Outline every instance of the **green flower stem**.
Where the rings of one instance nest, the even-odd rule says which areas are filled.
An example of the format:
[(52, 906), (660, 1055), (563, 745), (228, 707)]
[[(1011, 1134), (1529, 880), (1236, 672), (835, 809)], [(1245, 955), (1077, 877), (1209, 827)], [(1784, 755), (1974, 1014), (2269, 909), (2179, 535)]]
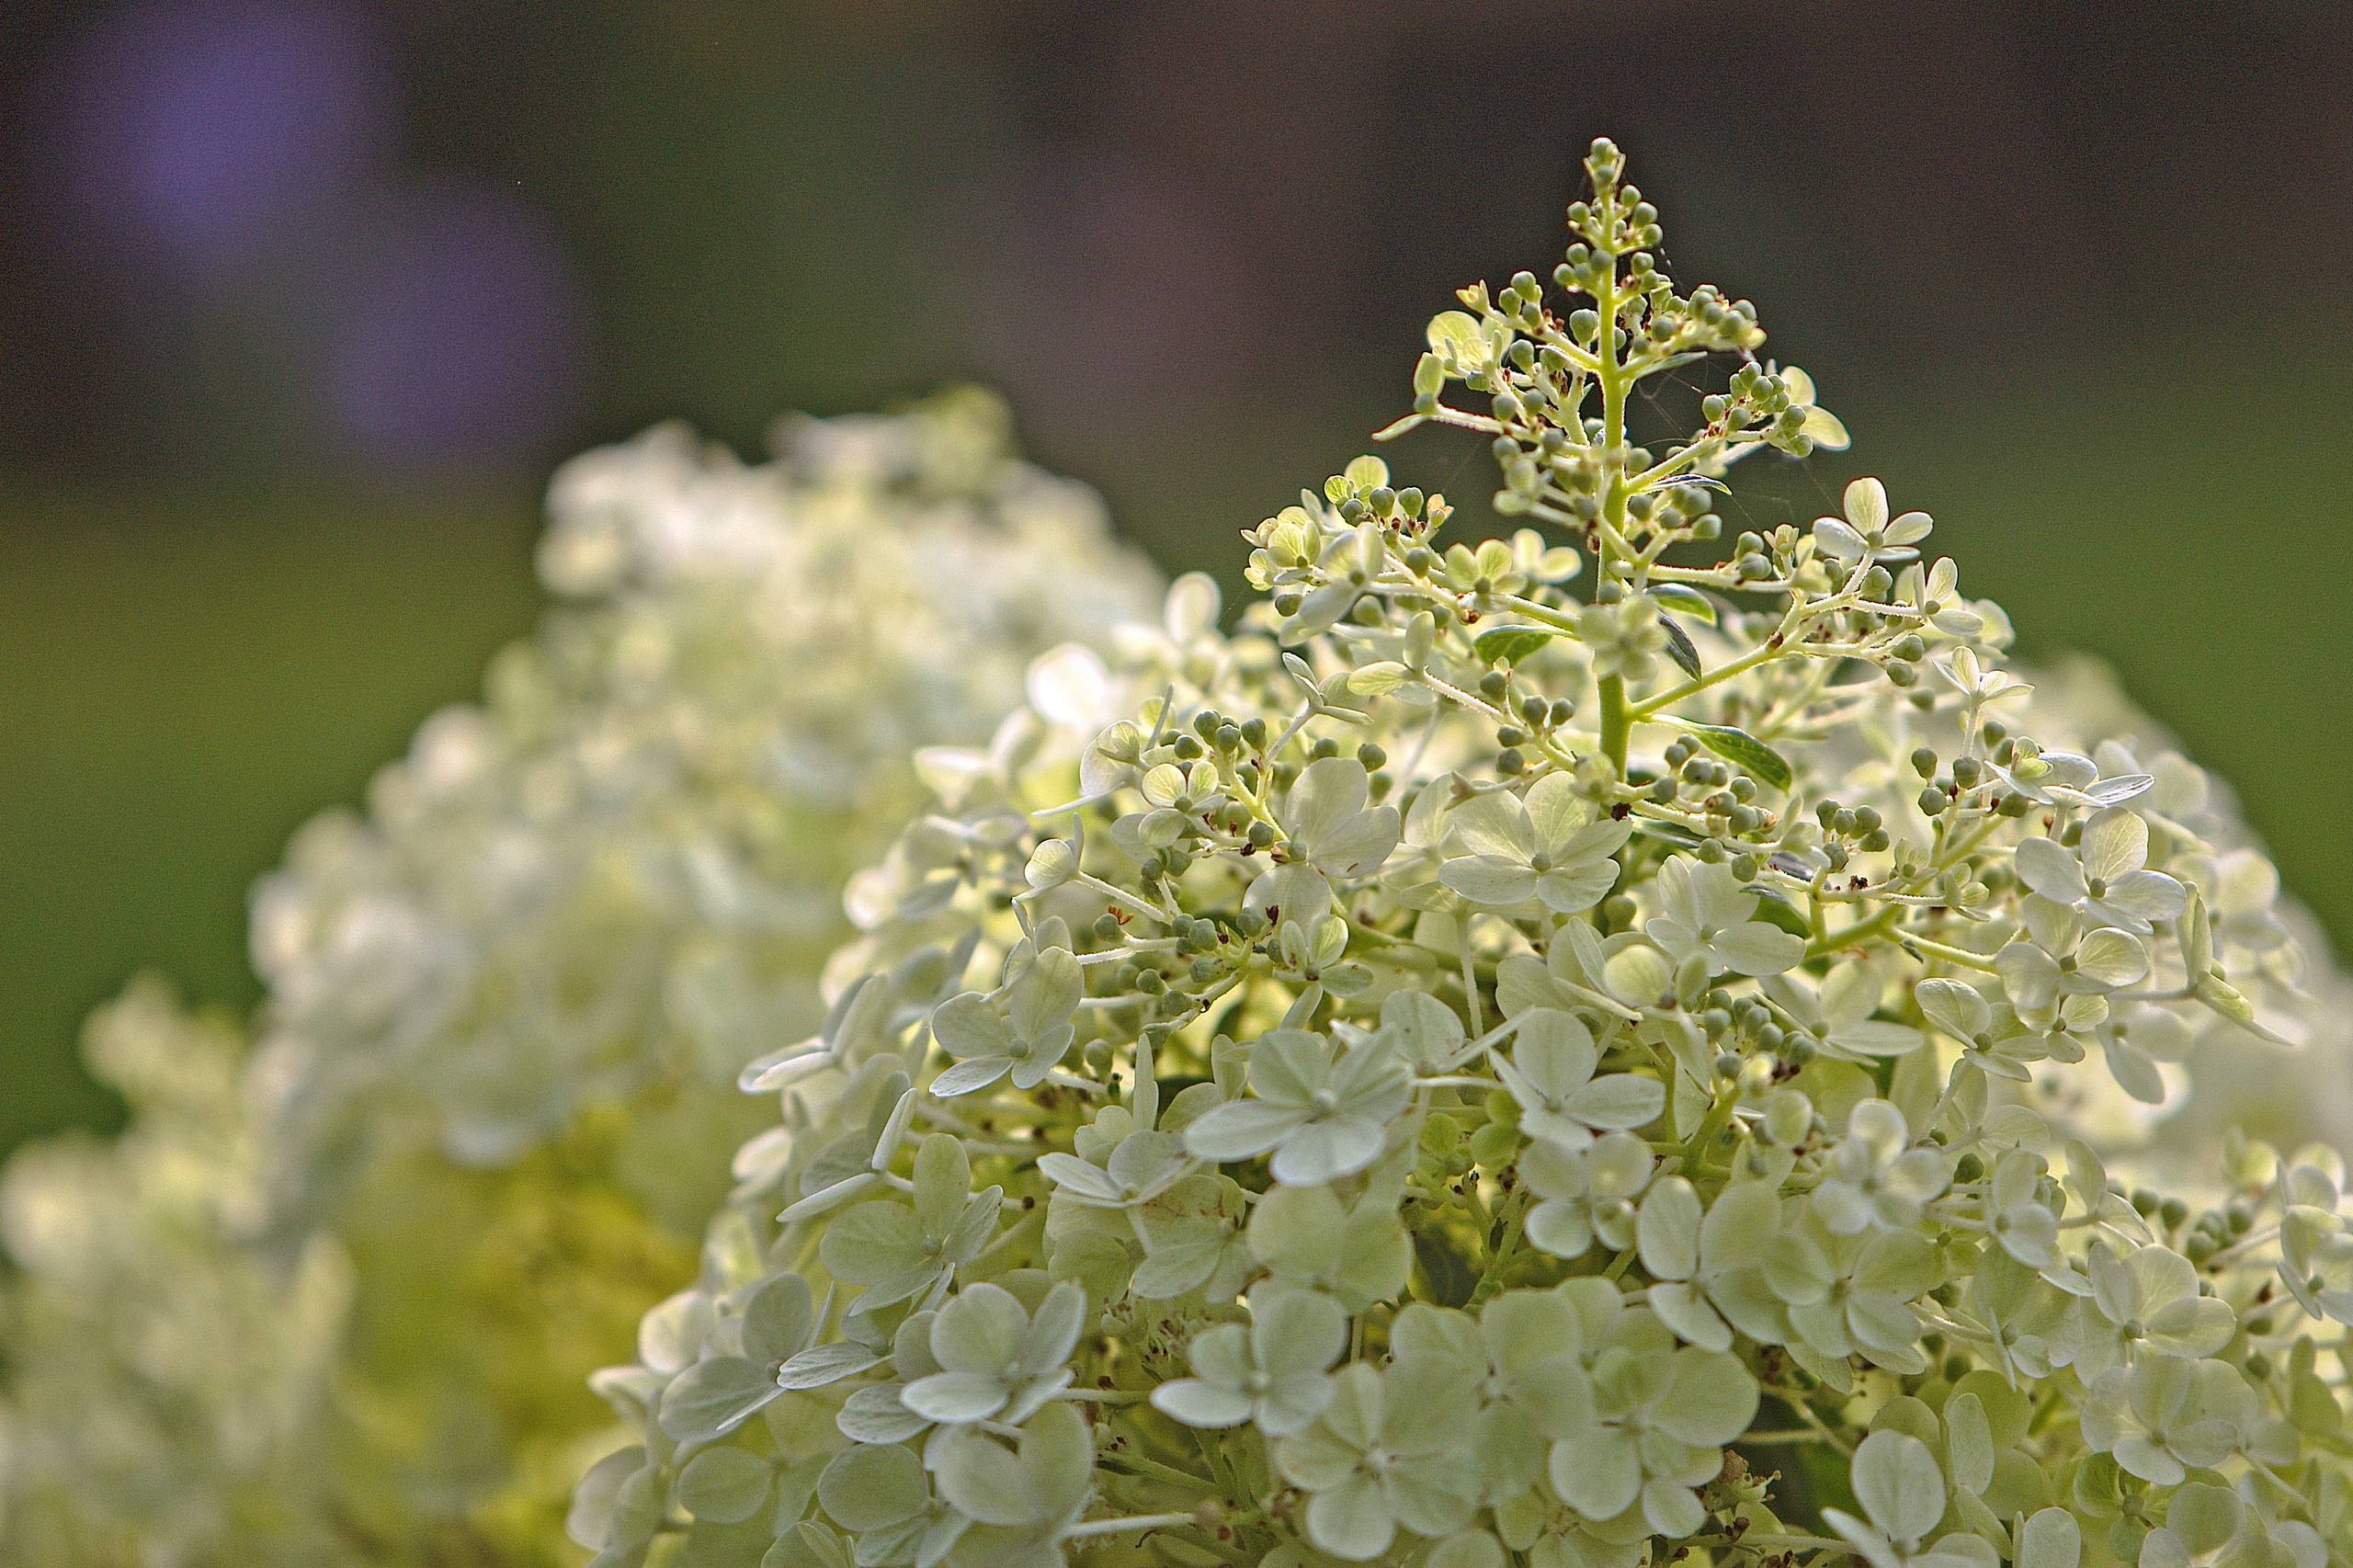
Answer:
[(1461, 707), (1478, 713), (1497, 724), (1509, 723), (1509, 718), (1485, 700), (1426, 671), (1415, 672), (1421, 684)]
[(1800, 690), (1779, 701), (1751, 729), (1759, 738), (1770, 742), (1782, 736), (1791, 723), (1813, 708), (1836, 667), (1835, 661), (1819, 660), (1814, 663)]
[(1765, 1551), (1813, 1551), (1849, 1557), (1859, 1557), (1862, 1554), (1847, 1542), (1831, 1538), (1797, 1534), (1769, 1534), (1749, 1533), (1733, 1540), (1727, 1537), (1723, 1544), (1754, 1549)]
[(1816, 960), (1870, 940), (1890, 931), (1896, 926), (1904, 912), (1903, 906), (1891, 904), (1883, 908), (1877, 914), (1809, 944), (1803, 956), (1808, 960)]
[(1808, 628), (1826, 616), (1855, 608), (1860, 603), (1859, 573), (1836, 592), (1816, 601), (1796, 597), (1775, 631), (1744, 654), (1640, 703), (1632, 710), (1631, 718), (1640, 722), (1690, 697), (1767, 663), (1784, 657), (1807, 656), (1836, 661), (1861, 655), (1861, 644), (1842, 643), (1803, 646), (1799, 640)]
[(2236, 1243), (2211, 1255), (2206, 1261), (2205, 1267), (2210, 1271), (2224, 1267), (2277, 1240), (2281, 1233), (2278, 1225), (2257, 1228)]
[[(1169, 1542), (1180, 1540), (1199, 1551), (1206, 1552), (1236, 1568), (1247, 1568), (1256, 1561), (1256, 1554), (1242, 1550), (1233, 1543), (1222, 1541), (1197, 1524), (1189, 1523), (1183, 1526), (1169, 1527), (1147, 1538), (1141, 1544), (1149, 1549), (1165, 1549)], [(1181, 1557), (1172, 1551), (1159, 1550), (1160, 1557), (1178, 1568), (1193, 1568), (1194, 1560)]]
[[(1630, 480), (1630, 494), (1640, 494), (1658, 487), (1663, 482), (1689, 470), (1730, 446), (1760, 438), (1757, 426), (1745, 421), (1739, 427), (1708, 435), (1650, 467)], [(1631, 366), (1639, 374), (1647, 374), (1657, 366), (1654, 359), (1645, 358)]]
[(1612, 674), (1599, 681), (1601, 749), (1620, 777), (1626, 776), (1631, 722), (1626, 702), (1623, 677)]
[(1574, 637), (1578, 631), (1577, 622), (1573, 616), (1549, 608), (1537, 601), (1517, 595), (1497, 596), (1500, 602), (1529, 619), (1564, 631)]
[(1642, 721), (1698, 693), (1733, 678), (1789, 652), (1789, 623), (1785, 621), (1782, 629), (1745, 653), (1646, 700), (1632, 708), (1631, 717)]
[(1529, 1194), (1525, 1187), (1518, 1187), (1510, 1194), (1504, 1206), (1504, 1233), (1490, 1253), (1471, 1297), (1473, 1302), (1484, 1301), (1503, 1289), (1505, 1272), (1517, 1252), (1522, 1236)]
[(1501, 434), (1506, 427), (1493, 416), (1478, 415), (1441, 404), (1426, 416), (1432, 423), (1454, 426), (1491, 436)]
[[(1601, 463), (1604, 481), (1597, 537), (1595, 591), (1597, 596), (1608, 581), (1615, 540), (1622, 540), (1627, 518), (1628, 490), (1625, 472), (1627, 368), (1620, 357), (1615, 336), (1620, 307), (1616, 257), (1604, 252), (1597, 256), (1603, 278), (1595, 298), (1598, 322), (1595, 346), (1595, 375), (1601, 392)], [(1622, 675), (1611, 674), (1599, 680), (1600, 747), (1620, 778), (1626, 777), (1631, 722)], [(1598, 200), (1605, 233), (1613, 219), (1614, 199), (1604, 194)]]
[(1997, 973), (1995, 965), (1985, 956), (1915, 935), (1904, 932), (1897, 938), (1906, 947), (1922, 955), (1984, 973)]
[(2270, 1483), (2280, 1491), (2291, 1507), (2303, 1506), (2305, 1502), (2302, 1493), (2261, 1460), (2250, 1454), (2243, 1457), (2252, 1471)]
[(1932, 872), (1940, 872), (1965, 858), (1996, 830), (2004, 819), (1990, 812), (1966, 837), (1949, 846), (1938, 857), (1930, 869)]
[(1131, 1516), (1085, 1521), (1070, 1527), (1063, 1532), (1065, 1540), (1154, 1530), (1189, 1525), (1195, 1522), (1192, 1513), (1163, 1513), (1165, 1514)]
[(1107, 1466), (1126, 1471), (1131, 1474), (1208, 1495), (1216, 1494), (1220, 1490), (1215, 1482), (1132, 1452), (1115, 1449), (1103, 1452), (1099, 1460)]
[(1033, 1232), (1042, 1232), (1046, 1217), (1046, 1210), (1042, 1207), (1023, 1214), (1016, 1223), (1009, 1226), (966, 1265), (965, 1269), (969, 1273), (996, 1255), (1022, 1244), (1029, 1239)]
[(1701, 1123), (1680, 1147), (1681, 1164), (1688, 1172), (1700, 1169), (1699, 1157), (1730, 1123), (1738, 1099), (1737, 1093), (1721, 1095), (1715, 1098)]
[(1956, 1320), (1947, 1314), (1923, 1311), (1921, 1314), (1924, 1322), (1939, 1332), (1981, 1344), (1992, 1345), (1996, 1343), (1994, 1335), (1985, 1330), (1975, 1328)]
[(1788, 579), (1746, 580), (1735, 577), (1725, 566), (1683, 566), (1662, 564), (1653, 569), (1653, 576), (1658, 581), (1712, 587), (1723, 592), (1759, 597), (1788, 593), (1794, 585)]
[(1254, 1507), (1259, 1501), (1257, 1490), (1246, 1481), (1243, 1467), (1225, 1449), (1217, 1434), (1197, 1428), (1191, 1430), (1195, 1445), (1203, 1460), (1222, 1489), (1222, 1495), (1229, 1500), (1247, 1499)]
[(1843, 1454), (1851, 1456), (1854, 1448), (1851, 1442), (1830, 1427), (1800, 1393), (1785, 1392), (1781, 1395), (1805, 1425), (1824, 1441)]
[(1464, 915), (1456, 917), (1457, 951), (1461, 982), (1464, 991), (1469, 1030), (1473, 1035), (1483, 1034), (1486, 1028), (1483, 1004), (1470, 936), (1470, 915)]
[(1441, 962), (1451, 962), (1452, 953), (1433, 949), (1407, 936), (1373, 926), (1360, 925), (1351, 929), (1352, 939), (1361, 938), (1385, 949), (1400, 949), (1426, 960), (1434, 959)]
[(1090, 873), (1083, 872), (1072, 880), (1074, 883), (1097, 892), (1131, 913), (1150, 918), (1162, 925), (1173, 924), (1171, 916), (1144, 900), (1135, 896)]

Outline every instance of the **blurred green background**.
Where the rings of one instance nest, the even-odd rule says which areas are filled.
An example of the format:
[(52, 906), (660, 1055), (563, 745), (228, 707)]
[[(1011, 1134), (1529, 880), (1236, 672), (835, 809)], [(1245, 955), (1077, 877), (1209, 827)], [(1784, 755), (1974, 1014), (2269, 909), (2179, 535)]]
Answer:
[[(72, 1061), (77, 1017), (141, 965), (167, 969), (202, 998), (244, 1001), (244, 891), (303, 815), (358, 792), (426, 711), (472, 692), (484, 656), (535, 613), (529, 552), (544, 472), (565, 453), (676, 414), (749, 450), (777, 411), (864, 406), (964, 377), (1006, 389), (1041, 460), (1099, 483), (1126, 531), (1169, 568), (1238, 566), (1233, 533), (1340, 464), (1403, 405), (1422, 324), (1457, 284), (1549, 260), (1585, 140), (1612, 133), (1666, 213), (1671, 260), (1759, 301), (1779, 356), (1805, 365), (1859, 438), (1847, 458), (1764, 471), (1731, 521), (1805, 519), (1865, 468), (1932, 513), (1970, 587), (2008, 604), (2029, 650), (2090, 649), (2239, 788), (2301, 896), (2353, 933), (2353, 858), (2340, 812), (2353, 746), (2342, 545), (2352, 317), (2340, 289), (2353, 212), (2353, 17), (2336, 6), (2157, 6), (1460, 3), (915, 4), (909, 0), (139, 0), (106, 6), (11, 0), (0, 20), (0, 1141), (112, 1113)], [(1426, 431), (1392, 454), (1420, 483), (1483, 492), (1484, 456)]]

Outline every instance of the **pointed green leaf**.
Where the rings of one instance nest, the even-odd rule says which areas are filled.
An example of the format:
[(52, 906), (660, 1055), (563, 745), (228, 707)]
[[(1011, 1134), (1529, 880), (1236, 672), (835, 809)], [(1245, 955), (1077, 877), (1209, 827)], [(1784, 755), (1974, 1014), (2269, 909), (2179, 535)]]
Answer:
[(1759, 781), (1779, 790), (1789, 790), (1794, 777), (1789, 761), (1770, 746), (1736, 726), (1688, 724), (1687, 730), (1710, 750), (1744, 769)]
[(1715, 602), (1701, 591), (1681, 584), (1666, 584), (1653, 585), (1648, 592), (1664, 606), (1669, 607), (1711, 626), (1719, 622), (1719, 611)]
[(1480, 659), (1488, 664), (1507, 664), (1516, 665), (1539, 652), (1559, 633), (1550, 629), (1525, 625), (1509, 625), (1491, 628), (1480, 633), (1474, 642), (1474, 651)]
[(1680, 625), (1673, 617), (1660, 614), (1659, 621), (1668, 639), (1666, 652), (1677, 665), (1688, 676), (1695, 680), (1700, 678), (1704, 671), (1697, 649)]

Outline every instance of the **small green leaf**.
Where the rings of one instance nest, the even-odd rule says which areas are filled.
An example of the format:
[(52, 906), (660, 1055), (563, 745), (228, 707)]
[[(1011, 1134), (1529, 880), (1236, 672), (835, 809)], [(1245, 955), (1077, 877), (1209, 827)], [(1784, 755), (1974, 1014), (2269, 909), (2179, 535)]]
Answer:
[(1788, 900), (1773, 891), (1760, 888), (1756, 916), (1780, 929), (1811, 940), (1813, 932), (1805, 915), (1795, 908)]
[(1780, 754), (1744, 730), (1732, 726), (1692, 724), (1688, 729), (1712, 753), (1742, 767), (1760, 782), (1784, 791), (1791, 785), (1793, 775), (1790, 763)]
[(1661, 613), (1659, 620), (1668, 638), (1666, 653), (1691, 679), (1698, 679), (1703, 675), (1703, 667), (1696, 648), (1679, 624), (1671, 617)]
[(1710, 625), (1719, 624), (1719, 611), (1715, 601), (1699, 590), (1681, 584), (1656, 585), (1650, 589), (1652, 596), (1661, 602)]
[(1356, 695), (1367, 697), (1383, 696), (1415, 681), (1415, 672), (1398, 661), (1379, 661), (1357, 669), (1347, 678), (1347, 688)]
[(1474, 652), (1484, 663), (1518, 665), (1540, 651), (1559, 633), (1550, 629), (1525, 625), (1510, 625), (1492, 628), (1479, 634), (1474, 643)]
[(1436, 1233), (1416, 1233), (1413, 1239), (1415, 1257), (1428, 1281), (1428, 1300), (1443, 1306), (1467, 1305), (1478, 1282), (1479, 1269), (1443, 1235)]

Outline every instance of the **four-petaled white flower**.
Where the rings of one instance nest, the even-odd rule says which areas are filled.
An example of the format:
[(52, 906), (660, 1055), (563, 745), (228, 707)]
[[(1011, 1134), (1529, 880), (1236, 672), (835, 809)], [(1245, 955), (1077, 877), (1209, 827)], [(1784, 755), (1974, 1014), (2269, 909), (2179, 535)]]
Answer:
[(1573, 1260), (1583, 1257), (1597, 1241), (1616, 1251), (1632, 1245), (1637, 1214), (1634, 1202), (1650, 1179), (1655, 1165), (1647, 1142), (1631, 1132), (1611, 1132), (1575, 1151), (1550, 1139), (1536, 1142), (1520, 1155), (1518, 1171), (1538, 1200), (1529, 1210), (1524, 1222), (1529, 1243), (1553, 1256)]
[(1814, 1189), (1812, 1201), (1825, 1226), (1835, 1233), (1850, 1234), (1872, 1229), (1904, 1230), (1917, 1223), (1924, 1206), (1944, 1191), (1949, 1180), (1944, 1155), (1929, 1145), (1915, 1144), (1902, 1110), (1886, 1099), (1871, 1098), (1859, 1102), (1850, 1113), (1846, 1134), (1830, 1151), (1824, 1178)]
[(1380, 1155), (1391, 1123), (1413, 1096), (1411, 1073), (1385, 1043), (1369, 1040), (1335, 1059), (1333, 1045), (1322, 1036), (1302, 1029), (1280, 1028), (1260, 1038), (1250, 1048), (1248, 1080), (1252, 1096), (1208, 1109), (1185, 1130), (1185, 1149), (1197, 1158), (1229, 1163), (1272, 1153), (1271, 1168), (1279, 1182), (1317, 1185), (1361, 1171)]
[(2062, 1004), (2068, 997), (2104, 997), (2146, 978), (2152, 965), (2143, 938), (2115, 926), (2087, 930), (2074, 911), (2046, 901), (2028, 903), (2024, 910), (2025, 932), (1995, 953), (1994, 961), (2006, 996), (2023, 1022), (2044, 1028), (2060, 1016)]
[(1667, 649), (1672, 636), (1662, 619), (1658, 600), (1646, 594), (1633, 594), (1611, 603), (1587, 605), (1578, 612), (1577, 633), (1591, 657), (1593, 673), (1597, 679), (1615, 676), (1635, 684), (1648, 680), (1656, 668), (1657, 656)]
[(1329, 1406), (1335, 1390), (1330, 1369), (1347, 1346), (1347, 1316), (1331, 1298), (1311, 1290), (1278, 1287), (1253, 1295), (1251, 1323), (1217, 1324), (1194, 1336), (1188, 1353), (1195, 1376), (1162, 1383), (1153, 1391), (1152, 1403), (1172, 1418), (1194, 1427), (1224, 1428), (1250, 1422), (1267, 1437), (1280, 1437), (1303, 1429)]
[(1324, 1551), (1348, 1561), (1370, 1561), (1389, 1549), (1401, 1528), (1424, 1536), (1442, 1536), (1468, 1521), (1476, 1505), (1477, 1476), (1473, 1455), (1463, 1440), (1478, 1415), (1477, 1390), (1442, 1361), (1404, 1362), (1382, 1370), (1364, 1362), (1351, 1363), (1339, 1373), (1331, 1401), (1313, 1426), (1274, 1443), (1273, 1460), (1282, 1477), (1310, 1494), (1304, 1520), (1309, 1540)]
[(1493, 1062), (1497, 1076), (1520, 1108), (1520, 1129), (1530, 1136), (1574, 1150), (1591, 1142), (1596, 1132), (1635, 1129), (1654, 1120), (1665, 1108), (1666, 1088), (1658, 1079), (1623, 1073), (1595, 1076), (1600, 1055), (1589, 1028), (1572, 1013), (1540, 1007), (1516, 1020), (1517, 1041), (1510, 1059)]
[(1614, 858), (1631, 835), (1632, 823), (1597, 817), (1568, 774), (1547, 774), (1521, 797), (1502, 790), (1482, 795), (1456, 809), (1449, 819), (1455, 841), (1469, 854), (1444, 860), (1438, 872), (1443, 885), (1477, 905), (1507, 910), (1534, 901), (1555, 914), (1573, 914), (1591, 908), (1608, 895), (1620, 872)]
[(1331, 905), (1334, 881), (1350, 881), (1376, 875), (1401, 841), (1402, 819), (1394, 805), (1370, 806), (1370, 777), (1365, 766), (1355, 758), (1330, 756), (1309, 763), (1277, 812), (1287, 835), (1283, 862), (1259, 877), (1249, 889), (1245, 904), (1256, 910), (1277, 909), (1285, 920), (1310, 922)]
[(1664, 911), (1647, 921), (1643, 928), (1652, 940), (1678, 962), (1699, 958), (1711, 971), (1758, 976), (1776, 974), (1793, 968), (1804, 955), (1804, 939), (1755, 916), (1759, 896), (1740, 883), (1728, 867), (1676, 856), (1665, 862), (1657, 873)]
[(2147, 937), (2158, 924), (2178, 918), (2186, 904), (2186, 890), (2180, 881), (2165, 873), (2146, 869), (2149, 846), (2148, 824), (2135, 812), (2113, 806), (2096, 812), (2084, 824), (2079, 849), (2073, 852), (2049, 838), (2029, 838), (2018, 845), (2015, 857), (2018, 878), (2037, 895), (2074, 910), (2091, 927), (2111, 927)]
[(1843, 494), (1844, 518), (1826, 517), (1816, 519), (1812, 532), (1818, 551), (1843, 564), (1859, 562), (1867, 557), (1890, 565), (1913, 561), (1919, 553), (1915, 546), (1931, 533), (1933, 525), (1928, 514), (1915, 510), (1890, 517), (1887, 494), (1880, 479), (1864, 476), (1849, 483)]

